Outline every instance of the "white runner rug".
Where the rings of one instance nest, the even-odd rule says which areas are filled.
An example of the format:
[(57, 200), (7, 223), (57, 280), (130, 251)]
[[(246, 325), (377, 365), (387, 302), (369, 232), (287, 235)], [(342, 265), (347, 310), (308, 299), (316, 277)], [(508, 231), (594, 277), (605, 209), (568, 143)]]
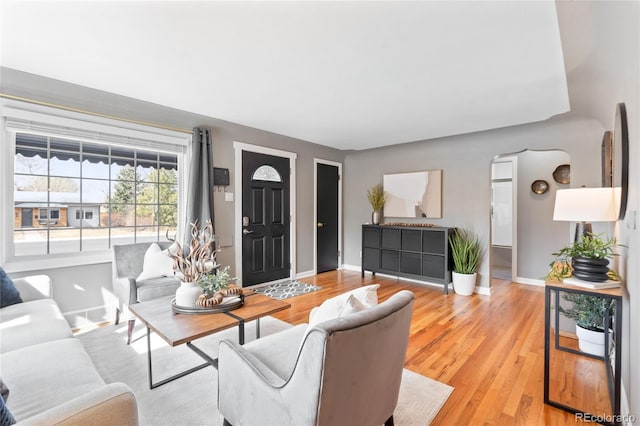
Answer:
[[(134, 391), (138, 402), (140, 424), (145, 426), (180, 425), (222, 425), (222, 419), (217, 409), (217, 371), (210, 366), (153, 390), (149, 390), (147, 358), (146, 329), (137, 322), (131, 345), (126, 345), (126, 321), (117, 326), (111, 325), (78, 335), (105, 381), (109, 383), (124, 382)], [(395, 424), (399, 426), (428, 425), (454, 390), (449, 386), (404, 369), (398, 405), (394, 414)], [(184, 345), (172, 348), (155, 335), (151, 335), (154, 382), (158, 381), (203, 362), (201, 358)], [(223, 339), (238, 340), (237, 329), (231, 329), (198, 340), (193, 343), (210, 355), (215, 357), (218, 351), (218, 342)], [(262, 336), (288, 328), (289, 324), (271, 317), (261, 319)], [(255, 336), (255, 322), (246, 325), (246, 341), (254, 340)]]

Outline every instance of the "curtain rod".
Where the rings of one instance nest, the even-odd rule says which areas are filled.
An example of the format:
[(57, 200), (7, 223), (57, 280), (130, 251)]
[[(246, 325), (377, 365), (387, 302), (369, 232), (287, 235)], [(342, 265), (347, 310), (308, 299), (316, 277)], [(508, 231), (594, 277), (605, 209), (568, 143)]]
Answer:
[(51, 107), (68, 111), (86, 114), (103, 118), (111, 119), (158, 128), (188, 134), (193, 134), (192, 130), (185, 129), (137, 120), (120, 117), (112, 115), (104, 114), (85, 110), (42, 101), (8, 94), (4, 93), (0, 93), (0, 98), (11, 99), (44, 106)]

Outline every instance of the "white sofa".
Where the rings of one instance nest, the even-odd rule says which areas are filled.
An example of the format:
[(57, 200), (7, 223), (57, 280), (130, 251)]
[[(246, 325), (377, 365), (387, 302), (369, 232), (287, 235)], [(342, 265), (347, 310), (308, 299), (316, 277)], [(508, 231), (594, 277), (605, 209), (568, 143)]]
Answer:
[(0, 377), (10, 392), (6, 405), (20, 425), (49, 425), (53, 424), (74, 425), (138, 425), (137, 401), (130, 388), (122, 383), (107, 384), (100, 376), (83, 346), (73, 335), (57, 304), (51, 297), (51, 280), (46, 276), (41, 275), (13, 280), (24, 302), (0, 308)]

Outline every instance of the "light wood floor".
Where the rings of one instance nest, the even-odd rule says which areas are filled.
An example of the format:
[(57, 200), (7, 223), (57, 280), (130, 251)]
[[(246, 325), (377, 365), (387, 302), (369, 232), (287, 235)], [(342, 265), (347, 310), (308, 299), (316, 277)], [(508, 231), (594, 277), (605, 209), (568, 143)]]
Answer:
[[(412, 290), (416, 296), (406, 363), (407, 369), (453, 386), (455, 390), (440, 411), (433, 424), (440, 425), (520, 424), (525, 425), (575, 425), (576, 419), (572, 414), (544, 405), (543, 400), (544, 338), (544, 288), (517, 284), (506, 281), (493, 281), (492, 296), (475, 295), (467, 297), (454, 294), (444, 295), (440, 288), (367, 274), (363, 279), (357, 271), (332, 271), (301, 280), (321, 286), (322, 290), (288, 299), (292, 307), (273, 316), (293, 324), (306, 323), (310, 310), (328, 298), (357, 287), (374, 283), (380, 283), (379, 297), (382, 301), (400, 289)], [(595, 414), (608, 411), (606, 385), (602, 380), (597, 361), (565, 354), (556, 357), (552, 355), (552, 360), (558, 360), (551, 366), (559, 372), (551, 387), (559, 396), (554, 399), (571, 398), (574, 405), (588, 409), (592, 403)]]

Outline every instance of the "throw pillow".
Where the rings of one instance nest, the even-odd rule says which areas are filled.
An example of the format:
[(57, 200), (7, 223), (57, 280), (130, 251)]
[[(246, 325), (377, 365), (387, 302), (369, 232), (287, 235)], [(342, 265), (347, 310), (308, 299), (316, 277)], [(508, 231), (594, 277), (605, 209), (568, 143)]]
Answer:
[(0, 426), (11, 425), (15, 424), (16, 422), (15, 418), (13, 416), (5, 404), (4, 399), (0, 398)]
[(0, 308), (23, 302), (18, 291), (10, 277), (6, 273), (3, 268), (0, 267)]
[(343, 317), (353, 313), (359, 312), (367, 309), (367, 306), (358, 300), (354, 295), (350, 295), (342, 310), (339, 313), (338, 317)]
[[(344, 293), (327, 300), (318, 307), (311, 309), (309, 317), (309, 326), (326, 320), (327, 319), (335, 318), (343, 308), (350, 296), (354, 296), (360, 302), (367, 307), (373, 306), (378, 304), (378, 300), (377, 291), (380, 286), (379, 283), (358, 288)], [(319, 318), (314, 317), (319, 314)]]
[(145, 253), (143, 263), (143, 272), (137, 277), (137, 281), (166, 276), (168, 277), (174, 275), (173, 264), (173, 259), (168, 254), (168, 250), (162, 250), (158, 244), (152, 243)]

